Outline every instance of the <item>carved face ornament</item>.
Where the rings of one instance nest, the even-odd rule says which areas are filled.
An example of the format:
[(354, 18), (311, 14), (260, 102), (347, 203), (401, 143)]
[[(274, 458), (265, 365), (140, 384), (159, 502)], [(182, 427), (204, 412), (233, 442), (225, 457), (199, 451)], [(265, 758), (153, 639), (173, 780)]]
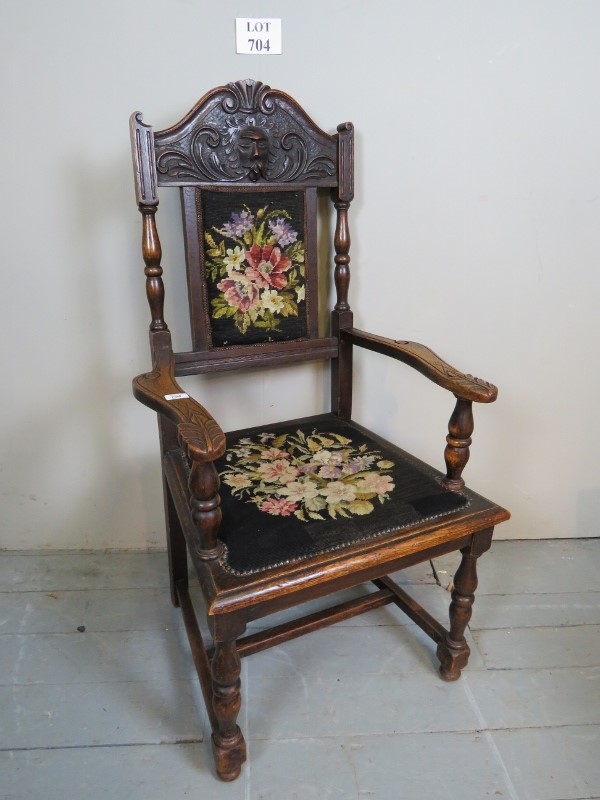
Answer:
[(248, 171), (248, 178), (252, 181), (256, 181), (261, 177), (265, 177), (264, 172), (265, 162), (268, 155), (269, 147), (269, 142), (265, 131), (253, 125), (248, 125), (240, 130), (237, 139), (237, 149), (241, 166)]

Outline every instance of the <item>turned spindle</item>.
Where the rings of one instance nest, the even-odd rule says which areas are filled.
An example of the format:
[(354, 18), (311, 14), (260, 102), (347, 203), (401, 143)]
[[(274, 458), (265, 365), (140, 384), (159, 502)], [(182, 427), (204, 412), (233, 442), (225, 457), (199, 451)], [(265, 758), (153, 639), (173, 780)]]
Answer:
[(337, 211), (336, 225), (334, 242), (335, 250), (334, 262), (335, 262), (334, 278), (337, 302), (334, 309), (339, 312), (349, 311), (348, 294), (350, 279), (350, 257), (349, 253), (350, 245), (350, 236), (348, 222), (349, 201), (335, 200), (334, 204)]
[[(353, 315), (348, 302), (348, 294), (350, 279), (349, 257), (350, 241), (348, 218), (349, 201), (339, 199), (339, 194), (333, 193), (333, 199), (337, 213), (334, 243), (335, 249), (335, 262), (334, 279), (337, 301), (332, 314), (332, 335), (339, 337), (340, 330), (351, 328), (353, 324)], [(333, 361), (331, 373), (332, 391), (332, 411), (341, 417), (347, 419), (351, 418), (352, 398), (352, 344), (340, 339), (338, 358)]]
[(139, 208), (143, 219), (142, 245), (146, 279), (146, 291), (152, 319), (150, 326), (151, 331), (169, 330), (163, 318), (164, 298), (164, 287), (162, 279), (163, 270), (161, 266), (162, 250), (156, 226), (155, 216), (157, 208), (157, 204), (140, 204)]
[(213, 462), (208, 461), (204, 462), (193, 461), (189, 480), (191, 516), (198, 533), (195, 549), (197, 556), (205, 561), (217, 558), (223, 553), (223, 544), (217, 538), (222, 512), (220, 506), (221, 499), (218, 493), (220, 482), (219, 477)]
[(470, 453), (469, 448), (472, 442), (471, 435), (474, 428), (472, 409), (472, 401), (457, 398), (457, 402), (449, 423), (449, 433), (446, 438), (447, 444), (444, 455), (447, 471), (446, 476), (441, 483), (447, 488), (453, 491), (459, 491), (464, 488), (465, 483), (462, 477), (462, 472), (468, 461)]

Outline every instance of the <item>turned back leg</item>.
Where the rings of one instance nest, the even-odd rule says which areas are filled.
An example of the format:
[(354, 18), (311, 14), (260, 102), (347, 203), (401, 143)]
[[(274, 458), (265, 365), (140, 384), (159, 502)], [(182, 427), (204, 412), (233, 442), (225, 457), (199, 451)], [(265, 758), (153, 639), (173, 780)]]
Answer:
[(167, 542), (171, 597), (173, 603), (176, 607), (180, 606), (176, 587), (178, 582), (183, 581), (186, 586), (188, 582), (187, 550), (184, 536), (166, 479), (164, 482), (164, 490)]

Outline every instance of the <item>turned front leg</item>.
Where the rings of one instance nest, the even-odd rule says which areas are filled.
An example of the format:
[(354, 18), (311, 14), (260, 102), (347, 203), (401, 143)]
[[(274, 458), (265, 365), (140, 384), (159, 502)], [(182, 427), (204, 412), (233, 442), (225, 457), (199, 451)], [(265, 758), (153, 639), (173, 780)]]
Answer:
[(491, 544), (493, 532), (493, 527), (482, 531), (474, 535), (469, 545), (461, 549), (462, 559), (454, 579), (454, 588), (452, 592), (449, 612), (450, 622), (450, 629), (438, 646), (437, 655), (441, 663), (440, 670), (441, 677), (447, 681), (455, 681), (460, 677), (462, 669), (466, 667), (470, 653), (464, 634), (472, 614), (472, 608), (475, 598), (474, 594), (478, 585), (477, 570), (477, 558), (488, 550)]
[(449, 611), (450, 623), (450, 630), (437, 648), (437, 655), (441, 663), (440, 670), (441, 677), (447, 681), (455, 681), (460, 677), (462, 669), (467, 666), (470, 650), (465, 638), (464, 634), (471, 617), (474, 600), (474, 595), (477, 585), (476, 563), (478, 556), (471, 553), (471, 547), (461, 549), (462, 559), (454, 580), (454, 587)]
[(460, 677), (462, 669), (466, 667), (470, 653), (470, 649), (466, 641), (464, 633), (472, 615), (472, 607), (474, 600), (474, 593), (477, 586), (476, 565), (477, 556), (471, 555), (468, 548), (462, 551), (463, 555), (460, 565), (455, 577), (449, 613), (450, 621), (450, 629), (445, 638), (438, 646), (437, 653), (441, 663), (440, 670), (441, 677), (447, 681), (455, 681)]
[(212, 665), (213, 707), (217, 724), (212, 735), (212, 743), (217, 773), (222, 780), (231, 781), (238, 777), (243, 763), (246, 759), (246, 745), (240, 729), (236, 722), (241, 704), (240, 660), (235, 641), (216, 642)]

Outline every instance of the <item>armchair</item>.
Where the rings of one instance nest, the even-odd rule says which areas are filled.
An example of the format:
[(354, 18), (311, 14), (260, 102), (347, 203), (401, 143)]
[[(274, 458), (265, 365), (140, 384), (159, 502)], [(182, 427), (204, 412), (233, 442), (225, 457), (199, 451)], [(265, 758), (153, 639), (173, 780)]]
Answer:
[[(343, 122), (333, 136), (321, 131), (292, 98), (259, 82), (244, 80), (213, 89), (175, 126), (155, 133), (137, 112), (130, 117), (136, 195), (143, 222), (143, 251), (149, 307), (152, 370), (133, 379), (134, 397), (158, 414), (172, 602), (181, 609), (209, 715), (217, 774), (224, 780), (236, 779), (247, 753), (237, 718), (242, 699), (240, 658), (371, 609), (394, 603), (436, 642), (442, 679), (453, 682), (467, 664), (469, 649), (464, 636), (475, 596), (477, 558), (489, 548), (494, 526), (510, 517), (506, 510), (466, 488), (463, 478), (473, 431), (472, 402), (492, 403), (498, 393), (493, 385), (455, 370), (424, 345), (381, 337), (355, 329), (348, 299), (350, 272), (348, 210), (353, 197), (353, 126)], [(374, 351), (404, 362), (456, 397), (444, 453), (444, 475), (352, 420), (352, 358), (354, 346)], [(177, 376), (288, 364), (317, 359), (331, 361), (331, 412), (223, 434), (217, 419), (178, 385)], [(161, 250), (155, 220), (159, 187), (177, 187), (181, 195), (193, 350), (175, 353), (163, 312)], [(463, 555), (454, 583), (447, 631), (389, 577), (392, 572), (458, 549)], [(336, 214), (334, 277), (336, 296), (329, 332), (318, 330), (317, 198), (320, 191), (330, 194)], [(365, 582), (374, 582), (377, 591), (261, 632), (243, 635), (249, 622)], [(188, 589), (188, 553), (201, 583), (212, 644), (205, 644)]]

